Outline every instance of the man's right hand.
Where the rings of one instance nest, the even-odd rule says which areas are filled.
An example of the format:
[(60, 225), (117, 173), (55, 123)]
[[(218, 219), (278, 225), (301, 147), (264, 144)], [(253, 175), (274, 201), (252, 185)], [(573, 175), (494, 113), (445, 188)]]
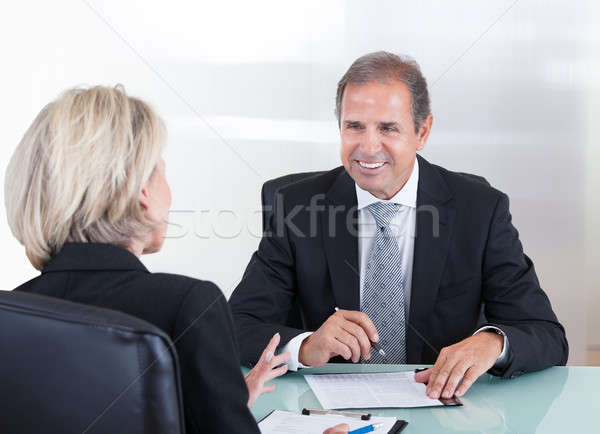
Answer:
[(326, 320), (321, 327), (302, 342), (299, 352), (299, 362), (307, 366), (321, 366), (328, 362), (330, 358), (338, 355), (357, 363), (361, 356), (365, 359), (370, 359), (371, 341), (378, 342), (379, 338), (375, 327), (369, 316), (360, 311), (338, 310)]

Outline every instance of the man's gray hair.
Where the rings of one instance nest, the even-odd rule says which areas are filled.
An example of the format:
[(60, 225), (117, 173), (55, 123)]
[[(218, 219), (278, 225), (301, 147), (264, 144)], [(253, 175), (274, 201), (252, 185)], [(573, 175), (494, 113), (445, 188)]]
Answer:
[(401, 56), (384, 51), (379, 51), (364, 55), (355, 60), (338, 83), (336, 98), (336, 104), (335, 113), (340, 126), (341, 104), (346, 84), (365, 84), (371, 82), (387, 83), (393, 80), (397, 80), (407, 85), (411, 95), (411, 112), (416, 133), (430, 113), (430, 103), (426, 80), (422, 74), (418, 62), (407, 56)]

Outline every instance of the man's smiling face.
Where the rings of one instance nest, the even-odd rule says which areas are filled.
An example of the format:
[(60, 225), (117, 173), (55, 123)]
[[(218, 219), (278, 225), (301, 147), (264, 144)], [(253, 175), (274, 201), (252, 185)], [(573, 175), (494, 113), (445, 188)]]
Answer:
[(393, 80), (388, 83), (371, 82), (364, 84), (348, 84), (344, 91), (341, 105), (340, 122), (341, 144), (341, 157), (343, 165), (359, 187), (370, 192), (380, 199), (388, 199), (394, 196), (403, 186), (411, 174), (417, 150), (423, 149), (432, 123), (431, 114), (416, 133), (411, 112), (411, 95), (407, 86), (400, 81)]

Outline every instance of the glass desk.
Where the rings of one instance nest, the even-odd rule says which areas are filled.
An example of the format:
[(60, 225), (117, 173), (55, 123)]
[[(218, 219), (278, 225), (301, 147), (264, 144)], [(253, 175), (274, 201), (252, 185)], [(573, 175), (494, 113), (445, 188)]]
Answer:
[[(402, 434), (448, 432), (479, 433), (600, 433), (600, 399), (600, 367), (553, 367), (543, 371), (525, 374), (517, 378), (504, 380), (487, 374), (480, 377), (462, 399), (464, 407), (443, 407), (408, 409), (373, 409), (368, 411), (375, 415), (393, 416), (410, 422)], [(376, 365), (328, 364), (320, 368), (306, 368), (273, 380), (270, 384), (275, 384), (276, 390), (259, 398), (252, 409), (253, 416), (259, 420), (275, 409), (299, 411), (303, 408), (322, 408), (302, 375), (320, 373), (339, 373), (384, 372), (412, 370), (425, 365)], [(242, 367), (244, 374), (249, 370)]]

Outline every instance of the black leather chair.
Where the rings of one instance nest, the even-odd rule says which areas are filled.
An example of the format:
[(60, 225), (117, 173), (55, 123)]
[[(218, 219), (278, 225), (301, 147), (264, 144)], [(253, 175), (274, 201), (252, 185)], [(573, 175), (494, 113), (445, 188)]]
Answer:
[(168, 336), (156, 327), (140, 319), (119, 312), (28, 293), (0, 291), (0, 433), (124, 433), (133, 434), (184, 433), (185, 428), (179, 368), (176, 351)]
[(295, 173), (272, 179), (264, 183), (261, 191), (262, 209), (263, 232), (267, 229), (268, 222), (273, 213), (274, 202), (277, 191), (281, 188), (288, 185), (302, 180), (308, 178), (327, 173), (323, 171), (311, 172)]

